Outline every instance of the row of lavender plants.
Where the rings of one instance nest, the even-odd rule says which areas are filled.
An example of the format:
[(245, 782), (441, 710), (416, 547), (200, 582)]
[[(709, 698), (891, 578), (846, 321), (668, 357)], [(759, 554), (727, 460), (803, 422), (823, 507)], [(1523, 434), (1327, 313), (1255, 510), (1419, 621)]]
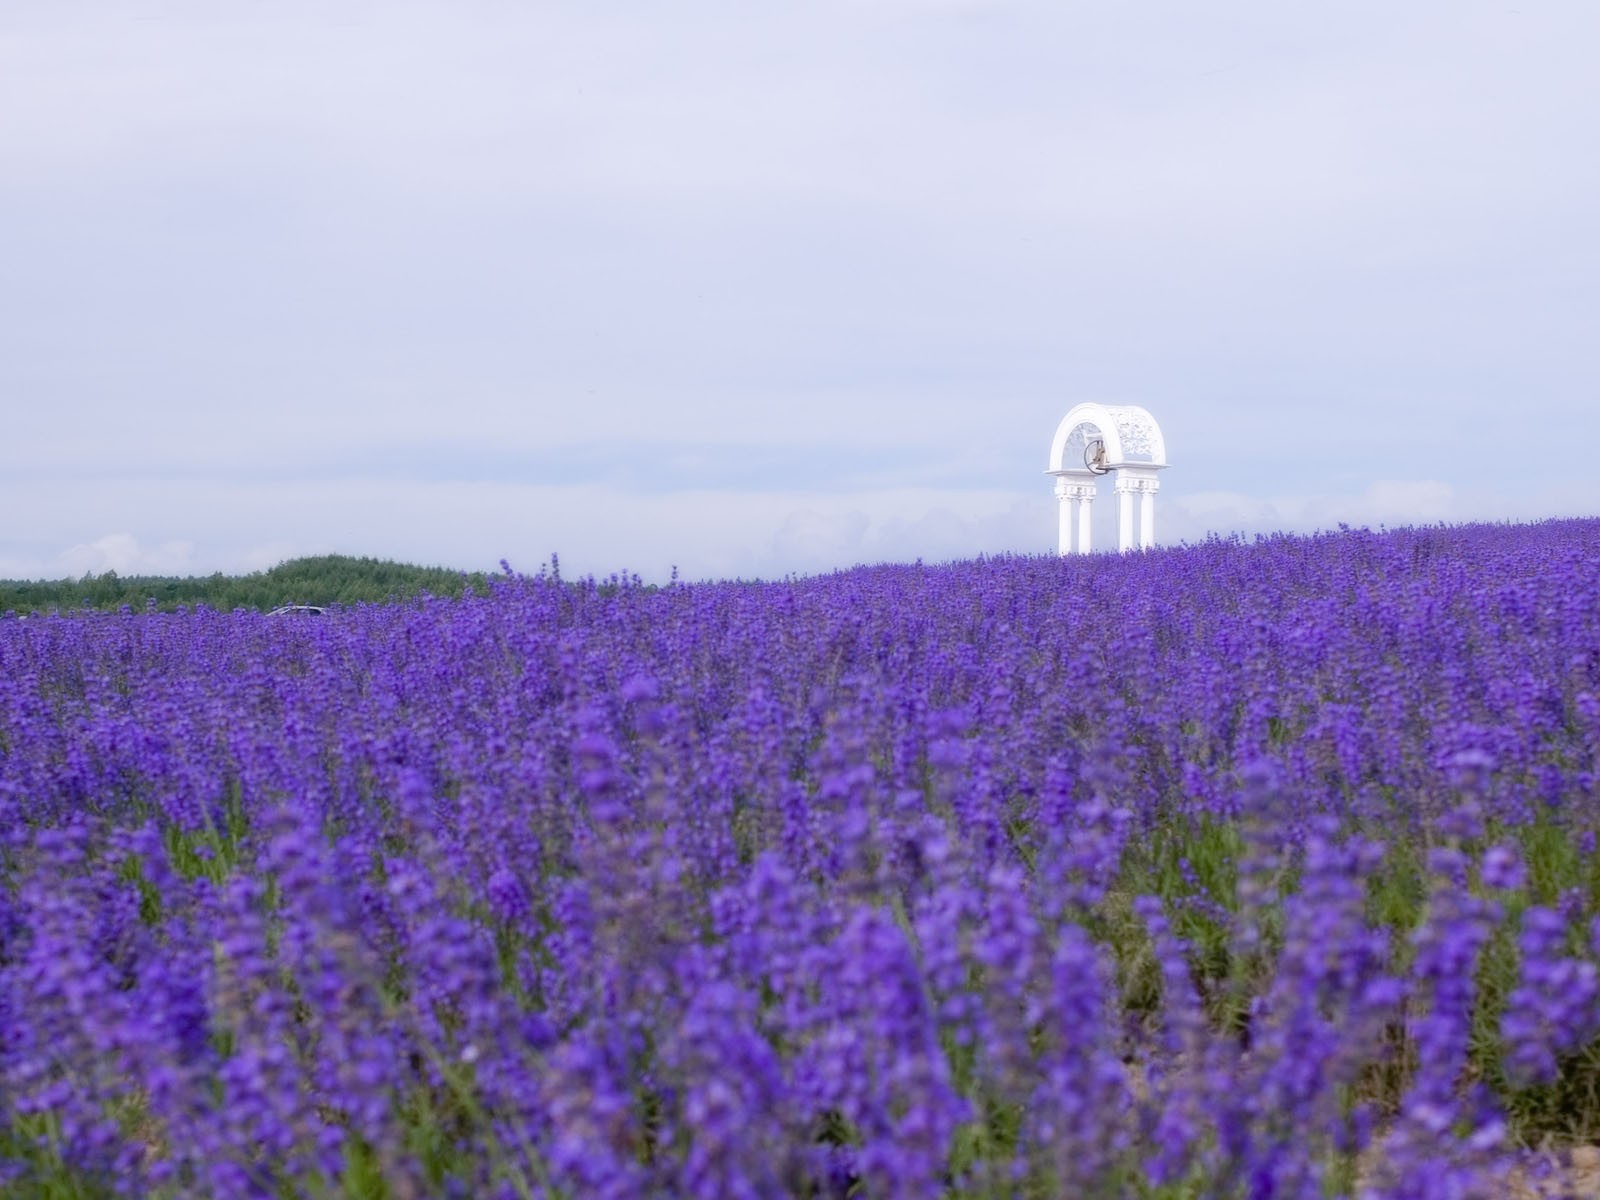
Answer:
[(437, 598), (297, 620), (244, 613), (59, 614), (0, 622), (0, 1192), (45, 1197), (1425, 1197), (1501, 1195), (1525, 1148), (1600, 1135), (1600, 801), (1600, 521), (1238, 540), (1094, 560), (1008, 557), (944, 566), (882, 566), (778, 583), (673, 584), (504, 576), (485, 597)]

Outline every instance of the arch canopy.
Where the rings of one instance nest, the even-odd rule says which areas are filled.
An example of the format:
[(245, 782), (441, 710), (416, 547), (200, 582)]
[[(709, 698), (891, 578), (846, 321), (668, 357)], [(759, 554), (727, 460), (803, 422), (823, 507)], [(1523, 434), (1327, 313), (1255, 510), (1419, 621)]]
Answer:
[(1098, 438), (1105, 443), (1106, 468), (1134, 467), (1159, 468), (1167, 466), (1164, 443), (1159, 427), (1152, 416), (1141, 406), (1081, 403), (1071, 409), (1058, 426), (1051, 447), (1048, 474), (1092, 475), (1085, 461), (1085, 453), (1091, 442)]

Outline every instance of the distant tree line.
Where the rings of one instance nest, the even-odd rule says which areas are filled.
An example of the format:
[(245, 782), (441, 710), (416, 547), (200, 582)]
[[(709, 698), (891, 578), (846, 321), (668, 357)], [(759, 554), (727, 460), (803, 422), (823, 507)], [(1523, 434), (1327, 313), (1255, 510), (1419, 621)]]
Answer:
[(423, 567), (366, 557), (323, 555), (289, 560), (270, 569), (236, 577), (220, 573), (198, 577), (120, 576), (114, 571), (52, 581), (0, 581), (0, 613), (10, 610), (18, 614), (87, 608), (115, 610), (125, 605), (139, 612), (151, 607), (163, 611), (201, 604), (222, 611), (244, 608), (267, 610), (287, 604), (332, 606), (410, 598), (421, 593), (458, 596), (468, 589), (481, 594), (488, 590), (484, 572), (468, 573), (441, 567)]

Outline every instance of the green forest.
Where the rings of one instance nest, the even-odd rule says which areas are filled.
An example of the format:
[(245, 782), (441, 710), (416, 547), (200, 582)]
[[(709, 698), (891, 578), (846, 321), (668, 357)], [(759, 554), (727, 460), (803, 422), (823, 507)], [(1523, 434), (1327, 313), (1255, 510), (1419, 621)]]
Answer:
[(421, 594), (460, 596), (467, 589), (482, 593), (488, 589), (484, 572), (469, 573), (442, 567), (424, 567), (366, 557), (324, 555), (293, 559), (266, 570), (240, 576), (217, 574), (195, 577), (120, 576), (114, 571), (72, 579), (45, 581), (0, 581), (0, 611), (23, 615), (88, 608), (172, 611), (184, 606), (204, 605), (222, 611), (244, 608), (265, 611), (288, 604), (343, 606), (408, 598)]

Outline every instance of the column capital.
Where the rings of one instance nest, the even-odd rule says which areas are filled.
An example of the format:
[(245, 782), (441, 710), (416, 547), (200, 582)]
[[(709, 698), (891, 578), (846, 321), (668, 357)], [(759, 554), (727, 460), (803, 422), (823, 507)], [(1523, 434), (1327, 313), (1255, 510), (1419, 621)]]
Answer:
[(1063, 475), (1056, 478), (1055, 495), (1063, 501), (1076, 500), (1088, 503), (1093, 501), (1097, 491), (1095, 483), (1091, 480), (1085, 480)]
[(1153, 494), (1159, 490), (1159, 479), (1153, 474), (1129, 474), (1125, 468), (1116, 470), (1117, 477), (1114, 484), (1114, 490), (1120, 494)]

